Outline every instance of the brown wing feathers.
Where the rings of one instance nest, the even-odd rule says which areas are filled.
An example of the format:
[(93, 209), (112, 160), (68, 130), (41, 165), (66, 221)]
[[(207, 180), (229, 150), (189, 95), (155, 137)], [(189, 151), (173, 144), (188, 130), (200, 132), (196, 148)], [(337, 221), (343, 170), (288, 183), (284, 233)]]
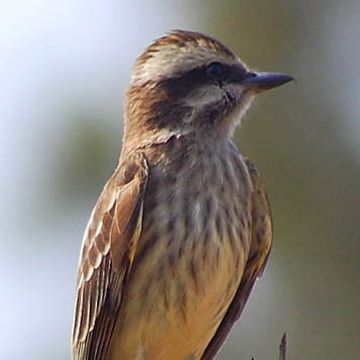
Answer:
[(149, 171), (145, 157), (141, 153), (136, 155), (125, 163), (119, 166), (106, 185), (92, 214), (84, 239), (79, 268), (78, 283), (74, 323), (72, 338), (73, 350), (73, 358), (81, 360), (88, 359), (105, 359), (116, 318), (117, 312), (119, 311), (124, 283), (132, 262), (136, 244), (141, 232), (143, 199)]

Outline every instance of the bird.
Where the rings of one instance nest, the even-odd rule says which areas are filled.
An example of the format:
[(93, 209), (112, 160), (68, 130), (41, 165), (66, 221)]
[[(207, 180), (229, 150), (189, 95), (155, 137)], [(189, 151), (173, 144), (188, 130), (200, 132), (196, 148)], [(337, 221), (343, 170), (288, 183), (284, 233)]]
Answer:
[(216, 356), (242, 312), (257, 278), (262, 274), (271, 250), (272, 238), (272, 222), (270, 206), (263, 179), (252, 161), (245, 157), (234, 143), (233, 134), (257, 94), (292, 81), (293, 77), (280, 73), (259, 72), (249, 68), (233, 51), (211, 36), (188, 30), (174, 30), (152, 42), (136, 60), (125, 99), (123, 142), (118, 164), (104, 187), (92, 213), (83, 238), (79, 261), (72, 338), (72, 356), (74, 360), (209, 360)]

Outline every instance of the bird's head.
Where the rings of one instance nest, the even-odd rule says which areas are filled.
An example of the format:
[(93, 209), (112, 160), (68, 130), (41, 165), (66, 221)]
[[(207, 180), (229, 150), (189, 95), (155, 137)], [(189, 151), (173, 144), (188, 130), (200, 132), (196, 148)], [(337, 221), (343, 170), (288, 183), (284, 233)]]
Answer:
[(161, 141), (170, 136), (176, 135), (180, 136), (196, 132), (204, 136), (231, 136), (235, 127), (249, 107), (254, 96), (262, 91), (276, 87), (293, 80), (292, 76), (276, 73), (264, 73), (253, 71), (228, 48), (218, 41), (208, 36), (196, 32), (177, 30), (154, 41), (138, 58), (134, 67), (129, 90), (127, 94), (125, 118), (125, 139), (134, 140), (140, 137), (151, 142)]

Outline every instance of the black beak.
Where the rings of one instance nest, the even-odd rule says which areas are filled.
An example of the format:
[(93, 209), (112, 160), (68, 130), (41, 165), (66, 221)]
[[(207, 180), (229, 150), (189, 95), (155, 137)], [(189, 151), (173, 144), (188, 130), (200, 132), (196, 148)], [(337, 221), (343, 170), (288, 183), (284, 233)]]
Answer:
[(277, 87), (294, 80), (293, 77), (286, 74), (279, 73), (261, 72), (249, 72), (247, 76), (240, 83), (247, 88), (257, 93)]

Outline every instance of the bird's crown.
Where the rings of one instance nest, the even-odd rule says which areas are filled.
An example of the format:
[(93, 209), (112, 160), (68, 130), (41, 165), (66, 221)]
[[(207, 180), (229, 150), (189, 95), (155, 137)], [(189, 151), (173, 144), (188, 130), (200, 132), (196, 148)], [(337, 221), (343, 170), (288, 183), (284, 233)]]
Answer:
[(138, 58), (133, 71), (132, 82), (138, 85), (144, 84), (149, 81), (158, 81), (169, 76), (175, 76), (180, 73), (196, 66), (205, 65), (214, 61), (234, 62), (238, 59), (233, 52), (219, 41), (209, 36), (197, 32), (181, 30), (174, 30), (168, 34), (155, 40)]

